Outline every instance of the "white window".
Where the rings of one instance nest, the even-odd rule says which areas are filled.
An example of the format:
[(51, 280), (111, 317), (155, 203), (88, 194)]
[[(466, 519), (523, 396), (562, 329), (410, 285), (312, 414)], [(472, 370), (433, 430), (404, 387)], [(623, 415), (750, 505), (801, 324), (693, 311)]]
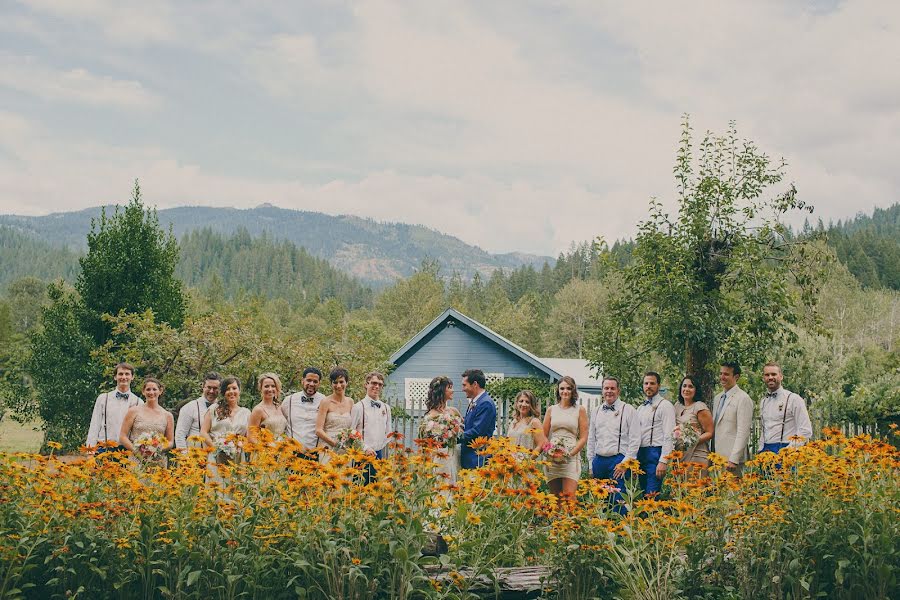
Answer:
[(405, 407), (407, 411), (421, 410), (425, 409), (429, 385), (431, 380), (430, 378), (404, 378), (405, 390)]

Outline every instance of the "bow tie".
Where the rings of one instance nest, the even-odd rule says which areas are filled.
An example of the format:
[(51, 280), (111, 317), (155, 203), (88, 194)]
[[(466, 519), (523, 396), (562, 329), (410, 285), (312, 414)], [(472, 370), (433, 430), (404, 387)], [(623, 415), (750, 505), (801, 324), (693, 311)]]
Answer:
[(371, 404), (374, 408), (380, 408), (381, 406), (381, 402), (374, 400), (370, 400)]
[(766, 398), (774, 398), (777, 396), (777, 392), (771, 392), (766, 394)]
[(652, 404), (653, 402), (653, 400), (651, 399), (647, 399), (643, 404), (644, 406), (648, 406)]
[(127, 400), (129, 397), (129, 393), (116, 391), (116, 398), (118, 399)]
[(602, 407), (602, 410), (607, 411), (615, 411), (615, 406), (610, 404), (604, 403)]
[(303, 395), (301, 397), (301, 402), (304, 403), (311, 403), (315, 400), (312, 398), (307, 397)]

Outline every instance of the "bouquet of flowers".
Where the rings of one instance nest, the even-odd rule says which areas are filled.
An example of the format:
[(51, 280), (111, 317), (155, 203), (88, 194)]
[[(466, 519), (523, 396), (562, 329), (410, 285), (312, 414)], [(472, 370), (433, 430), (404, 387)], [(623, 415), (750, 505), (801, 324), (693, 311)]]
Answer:
[(215, 453), (218, 461), (223, 463), (232, 462), (241, 458), (242, 450), (242, 444), (238, 441), (234, 435), (229, 435), (223, 438), (215, 439)]
[(674, 446), (676, 450), (683, 451), (693, 448), (698, 442), (700, 433), (692, 426), (687, 424), (685, 425), (676, 425), (676, 426), (673, 432)]
[(541, 454), (555, 464), (563, 464), (568, 461), (571, 449), (563, 440), (547, 441), (541, 448)]
[(163, 448), (168, 444), (168, 440), (161, 434), (157, 433), (155, 434), (144, 434), (134, 441), (134, 454), (140, 462), (145, 463), (157, 462), (163, 457)]
[(363, 436), (361, 432), (347, 428), (339, 431), (336, 437), (336, 443), (335, 450), (347, 450), (351, 449), (360, 450), (363, 444)]
[(458, 414), (450, 413), (445, 413), (426, 418), (422, 423), (419, 430), (419, 436), (423, 438), (436, 440), (441, 445), (451, 449), (455, 447), (459, 436), (463, 431), (463, 420)]

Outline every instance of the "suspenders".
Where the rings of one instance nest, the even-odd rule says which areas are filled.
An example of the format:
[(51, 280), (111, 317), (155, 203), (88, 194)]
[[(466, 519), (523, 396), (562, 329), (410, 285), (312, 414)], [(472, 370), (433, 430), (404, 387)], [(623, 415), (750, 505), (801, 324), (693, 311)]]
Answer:
[(760, 419), (762, 432), (764, 443), (783, 443), (787, 412), (790, 406), (790, 402), (792, 395), (797, 395), (789, 392), (785, 400), (785, 404), (782, 416), (782, 424), (780, 436), (777, 442), (769, 442), (765, 440), (765, 421), (763, 417), (762, 411), (760, 411)]
[[(653, 447), (653, 438), (655, 427), (655, 415), (659, 407), (659, 401), (653, 409), (651, 417), (651, 435), (650, 439), (649, 446)], [(621, 431), (620, 434), (621, 436)]]
[[(109, 392), (106, 392), (104, 399), (104, 430), (103, 428), (104, 441), (109, 441), (108, 436), (108, 406)], [(129, 396), (128, 404), (128, 408), (133, 407), (131, 398)]]
[(625, 411), (623, 406), (621, 413), (619, 427), (617, 445), (617, 454), (620, 454), (621, 440), (622, 425)]

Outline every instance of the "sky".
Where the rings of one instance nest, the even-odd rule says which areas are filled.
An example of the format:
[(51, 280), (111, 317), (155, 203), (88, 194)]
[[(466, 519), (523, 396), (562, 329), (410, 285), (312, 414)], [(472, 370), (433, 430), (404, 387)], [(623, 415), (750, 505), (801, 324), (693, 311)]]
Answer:
[(676, 196), (672, 171), (684, 113), (697, 134), (726, 132), (729, 121), (771, 157), (788, 161), (787, 177), (826, 223), (900, 201), (900, 3), (870, 0), (758, 2), (450, 1), (307, 0), (303, 2), (131, 0), (9, 0), (0, 4), (0, 214), (38, 215), (127, 201), (135, 178), (140, 178), (145, 202), (161, 208), (188, 205), (251, 207), (261, 204), (426, 225), (493, 252), (518, 251), (554, 255), (576, 242), (602, 236), (609, 241), (634, 236), (652, 197), (673, 208)]

